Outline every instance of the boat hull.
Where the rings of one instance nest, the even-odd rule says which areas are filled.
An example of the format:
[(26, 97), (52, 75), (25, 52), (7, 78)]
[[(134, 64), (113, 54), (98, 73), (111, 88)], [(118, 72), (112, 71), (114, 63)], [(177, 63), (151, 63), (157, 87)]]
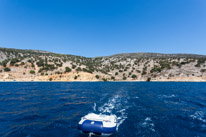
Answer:
[(116, 132), (116, 126), (112, 127), (105, 127), (103, 126), (103, 122), (100, 121), (86, 120), (81, 124), (78, 124), (78, 129), (82, 131), (84, 133), (92, 133), (96, 135), (108, 136)]

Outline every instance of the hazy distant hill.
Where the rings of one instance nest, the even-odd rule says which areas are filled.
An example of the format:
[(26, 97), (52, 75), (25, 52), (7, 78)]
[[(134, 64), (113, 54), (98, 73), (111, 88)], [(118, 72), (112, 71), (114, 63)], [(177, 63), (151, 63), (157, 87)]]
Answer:
[(206, 57), (206, 55), (202, 55), (190, 54), (168, 54), (152, 53), (124, 53), (120, 54), (111, 55), (114, 57), (122, 57), (137, 58), (174, 58), (172, 57), (177, 58), (202, 58)]
[(156, 81), (206, 81), (206, 55), (184, 54), (170, 54), (148, 53), (130, 53), (116, 54), (111, 56), (91, 58), (84, 57), (80, 56), (59, 54), (45, 51), (33, 50), (24, 50), (4, 48), (0, 48), (0, 81), (49, 81), (76, 81), (108, 81), (120, 81), (125, 80), (130, 81), (134, 80), (143, 81), (149, 80)]

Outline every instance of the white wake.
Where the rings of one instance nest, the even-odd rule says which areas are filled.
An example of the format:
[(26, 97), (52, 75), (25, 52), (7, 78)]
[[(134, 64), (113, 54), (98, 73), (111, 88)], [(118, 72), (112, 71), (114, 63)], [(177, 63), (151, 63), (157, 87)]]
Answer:
[(112, 115), (116, 115), (117, 119), (117, 132), (119, 127), (127, 118), (127, 114), (126, 110), (130, 107), (128, 105), (128, 101), (129, 97), (125, 93), (124, 91), (124, 94), (117, 94), (112, 97), (107, 101), (109, 102), (104, 103), (102, 106), (98, 107), (97, 107), (96, 103), (94, 103), (93, 110), (101, 114)]

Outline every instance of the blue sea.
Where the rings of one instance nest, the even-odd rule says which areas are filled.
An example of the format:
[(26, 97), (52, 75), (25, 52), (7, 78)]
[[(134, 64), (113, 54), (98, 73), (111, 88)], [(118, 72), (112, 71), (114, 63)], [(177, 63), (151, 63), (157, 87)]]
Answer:
[(77, 125), (81, 117), (89, 113), (106, 114), (113, 114), (117, 116), (118, 120), (117, 132), (110, 137), (206, 137), (206, 83), (192, 82), (2, 82), (0, 85), (0, 136), (3, 137), (88, 137), (88, 135), (81, 134), (77, 129)]

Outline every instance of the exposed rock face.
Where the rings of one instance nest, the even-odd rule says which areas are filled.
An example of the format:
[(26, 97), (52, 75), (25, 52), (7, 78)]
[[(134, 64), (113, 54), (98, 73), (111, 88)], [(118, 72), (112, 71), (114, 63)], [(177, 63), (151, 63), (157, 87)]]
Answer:
[(58, 54), (44, 51), (32, 50), (20, 50), (14, 49), (0, 48), (0, 81), (206, 81), (206, 56), (202, 55), (184, 54), (170, 54), (148, 53), (138, 53), (118, 54), (110, 56), (103, 57), (89, 58), (79, 56)]

